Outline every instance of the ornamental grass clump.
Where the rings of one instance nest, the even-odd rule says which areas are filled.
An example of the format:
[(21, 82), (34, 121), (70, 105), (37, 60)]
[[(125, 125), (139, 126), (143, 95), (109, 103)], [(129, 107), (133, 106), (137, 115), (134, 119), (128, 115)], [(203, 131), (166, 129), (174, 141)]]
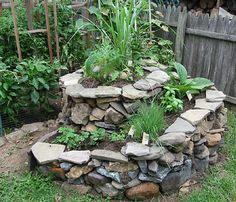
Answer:
[(157, 138), (157, 137), (163, 129), (164, 127), (164, 112), (162, 108), (158, 105), (156, 103), (152, 102), (151, 104), (143, 103), (136, 114), (129, 120), (129, 124), (134, 126), (135, 131), (134, 138), (139, 141), (142, 139), (142, 136), (144, 132), (148, 134), (149, 134), (151, 142), (156, 142)]

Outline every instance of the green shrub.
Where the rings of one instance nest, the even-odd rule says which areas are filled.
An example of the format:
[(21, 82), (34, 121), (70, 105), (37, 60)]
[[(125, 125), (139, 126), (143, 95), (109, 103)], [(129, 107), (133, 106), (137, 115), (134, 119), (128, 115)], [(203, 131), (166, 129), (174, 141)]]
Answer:
[(164, 87), (165, 91), (164, 95), (161, 98), (161, 106), (164, 107), (164, 111), (167, 112), (177, 112), (183, 110), (183, 101), (180, 99), (176, 98), (176, 92), (179, 90), (177, 89), (168, 87), (170, 86), (165, 86), (167, 87)]
[(175, 63), (175, 68), (177, 72), (179, 78), (179, 82), (177, 82), (175, 81), (168, 85), (173, 89), (177, 89), (176, 92), (179, 98), (185, 97), (184, 96), (188, 93), (195, 94), (199, 94), (202, 90), (215, 84), (209, 80), (205, 78), (197, 77), (192, 79), (188, 79), (187, 71), (184, 66), (179, 63)]
[(136, 114), (129, 120), (129, 124), (134, 126), (135, 130), (134, 138), (137, 140), (141, 140), (143, 133), (144, 132), (150, 135), (150, 139), (154, 142), (156, 141), (158, 135), (164, 128), (164, 112), (162, 108), (155, 103), (153, 101), (149, 106), (147, 103), (143, 103)]
[(110, 44), (106, 43), (105, 44), (100, 46), (97, 50), (93, 51), (85, 62), (85, 68), (84, 66), (86, 76), (89, 77), (94, 78), (102, 82), (110, 80), (116, 80), (119, 75), (119, 71), (122, 66), (122, 58), (118, 51), (111, 46)]
[(47, 62), (41, 60), (31, 59), (27, 61), (22, 61), (16, 68), (12, 70), (3, 63), (0, 63), (0, 113), (6, 114), (10, 117), (14, 119), (18, 112), (27, 108), (38, 108), (46, 110), (50, 110), (48, 101), (51, 99), (56, 98), (53, 91), (59, 88), (58, 82), (57, 71), (59, 69), (59, 65), (55, 63), (52, 65)]

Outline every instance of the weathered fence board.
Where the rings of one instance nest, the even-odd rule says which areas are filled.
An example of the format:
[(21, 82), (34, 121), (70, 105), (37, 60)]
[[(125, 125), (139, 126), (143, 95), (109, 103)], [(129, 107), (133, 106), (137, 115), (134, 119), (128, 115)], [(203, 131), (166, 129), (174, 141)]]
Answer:
[[(157, 10), (163, 13), (164, 17), (163, 20), (172, 28), (178, 32), (174, 33), (165, 33), (161, 36), (172, 41), (175, 45), (176, 59), (186, 67), (190, 75), (195, 77), (200, 76), (208, 78), (214, 81), (217, 88), (225, 92), (229, 96), (234, 97), (236, 102), (236, 55), (235, 57), (236, 49), (236, 16), (231, 20), (227, 17), (223, 18), (222, 16), (209, 17), (209, 14), (204, 14), (196, 15), (195, 13), (187, 12), (179, 8), (173, 7), (158, 6)], [(184, 40), (184, 44), (182, 47), (181, 45)], [(184, 20), (186, 20), (186, 26), (184, 21)]]

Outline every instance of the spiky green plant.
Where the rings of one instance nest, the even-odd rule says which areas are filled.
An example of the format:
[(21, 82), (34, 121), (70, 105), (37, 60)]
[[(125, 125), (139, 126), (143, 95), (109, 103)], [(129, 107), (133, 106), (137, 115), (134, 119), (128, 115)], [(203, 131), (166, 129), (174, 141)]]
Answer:
[(137, 140), (141, 140), (143, 133), (144, 132), (150, 135), (150, 139), (154, 142), (156, 142), (158, 135), (164, 128), (164, 112), (162, 108), (154, 102), (150, 103), (152, 104), (144, 103), (143, 103), (136, 114), (129, 120), (129, 124), (134, 126), (135, 130), (134, 138)]

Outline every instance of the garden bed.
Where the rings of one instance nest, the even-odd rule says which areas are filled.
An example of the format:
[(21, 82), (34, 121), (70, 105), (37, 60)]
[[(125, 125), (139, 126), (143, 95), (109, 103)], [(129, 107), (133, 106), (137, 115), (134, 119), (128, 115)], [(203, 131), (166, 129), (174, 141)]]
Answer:
[[(168, 125), (165, 131), (160, 132), (155, 143), (152, 138), (146, 140), (145, 135), (140, 139), (136, 137), (131, 129), (125, 136), (124, 141), (113, 142), (108, 138), (120, 133), (115, 133), (122, 123), (129, 118), (139, 109), (140, 105), (148, 99), (153, 101), (162, 94), (164, 82), (169, 81), (169, 76), (163, 70), (157, 69), (149, 73), (146, 78), (120, 88), (111, 86), (99, 86), (95, 88), (86, 88), (77, 82), (81, 79), (75, 80), (76, 84), (66, 86), (64, 92), (64, 108), (58, 119), (59, 123), (71, 126), (75, 130), (68, 132), (82, 131), (79, 136), (87, 135), (87, 143), (79, 149), (68, 149), (65, 145), (52, 143), (58, 138), (59, 132), (63, 133), (62, 129), (47, 135), (34, 145), (30, 151), (32, 168), (37, 168), (45, 174), (54, 173), (58, 179), (64, 181), (62, 186), (73, 186), (82, 193), (93, 192), (101, 193), (105, 197), (126, 197), (130, 199), (148, 199), (159, 193), (172, 193), (178, 191), (183, 184), (190, 179), (196, 171), (202, 173), (208, 170), (209, 164), (215, 164), (218, 160), (218, 149), (223, 142), (224, 127), (226, 123), (227, 112), (223, 102), (225, 95), (214, 88), (209, 89), (187, 105), (181, 114), (166, 115)], [(98, 130), (106, 131), (107, 137), (92, 144), (95, 139), (101, 136), (101, 132), (97, 135)], [(148, 81), (153, 74), (155, 74), (153, 85), (140, 85)], [(61, 78), (62, 85), (68, 82), (71, 74)], [(83, 77), (82, 72), (73, 74), (78, 74)]]

